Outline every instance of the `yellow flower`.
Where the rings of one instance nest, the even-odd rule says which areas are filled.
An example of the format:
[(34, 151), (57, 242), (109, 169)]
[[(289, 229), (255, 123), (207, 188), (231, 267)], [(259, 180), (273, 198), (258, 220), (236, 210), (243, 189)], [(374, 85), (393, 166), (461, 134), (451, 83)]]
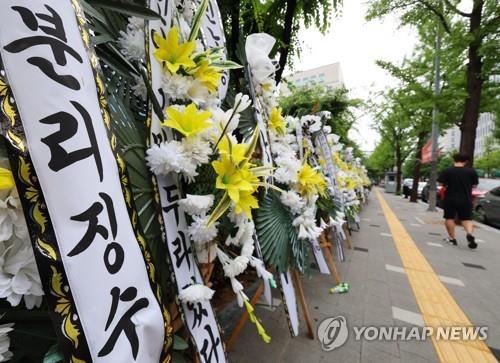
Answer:
[(279, 108), (273, 107), (269, 118), (268, 125), (271, 129), (275, 131), (279, 134), (284, 135), (286, 132), (286, 124), (284, 119), (281, 114), (282, 110), (283, 109)]
[(220, 160), (213, 161), (212, 166), (218, 175), (216, 179), (216, 188), (226, 190), (230, 198), (233, 202), (238, 203), (240, 198), (240, 191), (246, 191), (252, 193), (255, 189), (254, 184), (259, 180), (249, 171), (248, 167), (239, 168), (237, 164), (233, 162), (229, 156), (223, 155)]
[(15, 183), (14, 184), (14, 179), (12, 173), (9, 169), (1, 168), (0, 166), (0, 190), (10, 189), (14, 187)]
[(271, 339), (271, 338), (266, 332), (264, 328), (257, 318), (254, 313), (254, 309), (253, 307), (248, 300), (249, 299), (244, 299), (244, 303), (251, 322), (255, 324), (257, 329), (258, 333), (266, 344), (270, 343)]
[(267, 92), (271, 91), (273, 86), (272, 83), (262, 83), (261, 86), (264, 91)]
[(212, 126), (212, 122), (209, 120), (212, 115), (210, 111), (198, 111), (197, 106), (193, 103), (192, 103), (186, 107), (183, 112), (179, 111), (176, 107), (171, 106), (166, 109), (166, 112), (169, 119), (161, 124), (175, 129), (185, 136), (188, 137), (192, 136), (209, 127)]
[(179, 43), (179, 35), (177, 27), (172, 27), (169, 32), (166, 39), (157, 33), (154, 33), (153, 38), (154, 42), (158, 45), (158, 49), (154, 51), (155, 58), (160, 62), (164, 63), (169, 71), (173, 74), (177, 73), (177, 72), (181, 66), (188, 68), (195, 67), (196, 63), (191, 58), (191, 56), (196, 47), (196, 43), (194, 41), (190, 41), (183, 43)]
[(243, 212), (248, 218), (252, 218), (251, 209), (255, 209), (258, 208), (258, 201), (256, 197), (252, 194), (254, 192), (244, 191), (240, 191), (239, 196), (239, 200), (236, 204), (235, 209), (236, 213), (239, 214)]
[(243, 143), (233, 144), (228, 137), (229, 136), (224, 136), (219, 143), (218, 148), (220, 155), (224, 155), (228, 156), (232, 159), (234, 163), (238, 164), (247, 158), (245, 155), (248, 147), (249, 146)]
[(212, 212), (207, 224), (210, 225), (220, 218), (230, 206), (234, 203), (236, 213), (245, 213), (248, 218), (252, 219), (251, 209), (258, 208), (258, 200), (253, 195), (261, 184), (259, 176), (267, 176), (270, 172), (270, 168), (266, 167), (253, 167), (253, 165), (249, 160), (257, 144), (259, 133), (256, 127), (251, 140), (248, 144), (232, 144), (226, 135), (219, 144), (219, 149), (220, 159), (212, 162), (212, 166), (217, 174), (216, 183), (216, 189), (226, 190), (224, 195)]
[(298, 177), (300, 193), (304, 196), (305, 195), (318, 194), (324, 194), (324, 190), (326, 186), (326, 182), (324, 178), (307, 163), (304, 164), (299, 172)]
[(208, 60), (203, 60), (200, 65), (196, 68), (192, 74), (198, 80), (207, 88), (210, 93), (215, 93), (219, 85), (222, 76), (219, 69), (215, 67), (210, 66)]

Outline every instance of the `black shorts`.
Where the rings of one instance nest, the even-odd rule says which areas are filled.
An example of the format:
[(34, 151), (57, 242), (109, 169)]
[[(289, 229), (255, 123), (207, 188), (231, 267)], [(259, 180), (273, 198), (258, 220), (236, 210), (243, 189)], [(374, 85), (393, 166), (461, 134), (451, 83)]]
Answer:
[(445, 199), (443, 203), (444, 215), (444, 219), (457, 219), (464, 221), (472, 220), (472, 212), (473, 208), (472, 206), (472, 202), (467, 201), (453, 200), (449, 200)]

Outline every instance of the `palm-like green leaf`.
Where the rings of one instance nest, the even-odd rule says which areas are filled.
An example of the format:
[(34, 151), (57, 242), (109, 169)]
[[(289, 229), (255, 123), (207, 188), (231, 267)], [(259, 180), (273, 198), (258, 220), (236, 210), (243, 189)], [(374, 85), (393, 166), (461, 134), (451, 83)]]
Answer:
[(279, 193), (273, 190), (269, 190), (260, 204), (260, 208), (256, 210), (256, 225), (257, 233), (261, 246), (265, 262), (270, 265), (276, 268), (278, 272), (284, 272), (290, 267), (296, 268), (300, 271), (304, 271), (305, 267), (305, 262), (307, 257), (305, 245), (298, 237), (296, 229), (292, 225), (293, 217), (287, 208), (280, 200)]
[(139, 223), (144, 233), (146, 240), (151, 251), (153, 260), (159, 275), (160, 282), (165, 292), (172, 291), (170, 287), (169, 272), (165, 259), (167, 255), (166, 247), (162, 239), (162, 232), (158, 217), (159, 213), (158, 206), (155, 200), (151, 176), (145, 160), (146, 144), (146, 133), (143, 113), (140, 108), (140, 104), (130, 93), (130, 88), (126, 80), (107, 67), (104, 67), (106, 78), (106, 88), (108, 92), (108, 101), (112, 122), (112, 129), (116, 135), (127, 166), (130, 182), (139, 219)]

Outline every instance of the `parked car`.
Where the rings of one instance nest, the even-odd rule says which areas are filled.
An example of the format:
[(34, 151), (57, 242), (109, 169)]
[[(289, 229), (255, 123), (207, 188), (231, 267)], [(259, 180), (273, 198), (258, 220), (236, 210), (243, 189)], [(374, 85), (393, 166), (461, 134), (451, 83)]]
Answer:
[(478, 217), (481, 222), (485, 223), (489, 223), (497, 225), (500, 225), (500, 186), (498, 186), (486, 193), (483, 197), (479, 199), (478, 204), (476, 208), (476, 212)]
[[(420, 194), (420, 196), (422, 201), (427, 203), (429, 200), (429, 190), (430, 186), (428, 182), (426, 182)], [(438, 184), (437, 189), (438, 187), (437, 191), (438, 191), (437, 195), (439, 195), (439, 191), (441, 187)], [(437, 201), (438, 207), (440, 204), (440, 202), (439, 197)]]
[[(500, 187), (500, 179), (479, 178), (479, 183), (477, 187), (472, 189), (473, 205), (474, 209), (476, 210), (479, 204), (479, 201), (491, 190), (497, 187)], [(422, 191), (421, 198), (423, 202), (428, 202), (429, 198), (429, 184), (427, 183)], [(443, 201), (439, 197), (440, 193), (439, 192), (442, 187), (439, 184), (437, 187), (437, 203), (436, 201), (437, 206), (441, 207)]]
[(418, 197), (422, 198), (422, 193), (424, 188), (427, 184), (427, 182), (420, 182), (419, 181), (417, 190), (418, 196)]

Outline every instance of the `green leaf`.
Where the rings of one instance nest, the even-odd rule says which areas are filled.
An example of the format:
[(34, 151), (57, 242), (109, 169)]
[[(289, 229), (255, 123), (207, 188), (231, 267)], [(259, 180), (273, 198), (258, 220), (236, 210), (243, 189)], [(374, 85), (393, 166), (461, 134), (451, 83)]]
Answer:
[(222, 198), (212, 212), (208, 221), (207, 220), (207, 225), (209, 226), (218, 220), (229, 208), (231, 204), (231, 200), (229, 196), (226, 192)]
[(91, 5), (97, 6), (108, 9), (127, 15), (131, 16), (135, 16), (150, 20), (161, 19), (161, 16), (157, 13), (150, 9), (145, 7), (122, 2), (113, 0), (86, 0)]
[(294, 219), (287, 207), (283, 205), (280, 199), (280, 193), (270, 189), (260, 204), (260, 208), (256, 210), (256, 216), (255, 220), (257, 233), (266, 264), (273, 266), (279, 272), (285, 272), (289, 267), (293, 267), (297, 269), (301, 272), (305, 270), (305, 265), (307, 260), (306, 243), (298, 239), (297, 229), (291, 225)]
[(225, 60), (227, 61), (218, 61), (210, 63), (210, 66), (222, 69), (238, 69), (243, 68), (241, 65), (235, 62)]
[(185, 350), (189, 348), (189, 344), (184, 339), (177, 335), (174, 335), (173, 349), (177, 351), (181, 351)]
[(208, 7), (209, 1), (210, 0), (203, 0), (197, 10), (195, 14), (191, 28), (190, 34), (188, 40), (191, 41), (195, 40), (197, 38), (201, 25), (202, 22)]
[(63, 361), (64, 357), (59, 348), (58, 344), (53, 344), (50, 348), (45, 355), (43, 361), (43, 363), (58, 363)]

